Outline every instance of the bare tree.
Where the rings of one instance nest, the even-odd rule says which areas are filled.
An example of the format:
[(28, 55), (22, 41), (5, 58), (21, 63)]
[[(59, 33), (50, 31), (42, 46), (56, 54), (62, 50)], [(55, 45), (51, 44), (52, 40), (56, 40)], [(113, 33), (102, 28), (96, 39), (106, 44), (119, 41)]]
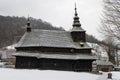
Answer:
[(115, 58), (114, 49), (114, 45), (113, 41), (117, 39), (118, 40), (120, 40), (120, 0), (103, 0), (104, 4), (104, 15), (102, 17), (101, 22), (102, 26), (100, 27), (100, 31), (105, 38), (104, 42), (108, 45), (107, 46), (106, 50), (108, 54), (109, 58), (109, 62), (110, 61), (114, 63), (115, 63)]
[(109, 57), (109, 61), (111, 61), (114, 65), (115, 63), (115, 55), (114, 51), (115, 51), (114, 43), (114, 39), (111, 37), (105, 37), (107, 38), (103, 41), (107, 44), (106, 45), (104, 48), (106, 51)]
[(103, 0), (104, 2), (104, 14), (101, 20), (102, 26), (100, 28), (100, 32), (106, 37), (107, 36), (115, 38), (119, 40), (120, 40), (120, 0)]

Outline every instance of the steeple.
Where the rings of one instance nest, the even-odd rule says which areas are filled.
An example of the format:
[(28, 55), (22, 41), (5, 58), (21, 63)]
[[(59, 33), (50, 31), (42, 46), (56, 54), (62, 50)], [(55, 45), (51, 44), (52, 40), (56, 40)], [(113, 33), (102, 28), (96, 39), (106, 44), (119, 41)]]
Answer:
[(77, 13), (76, 2), (75, 4), (75, 16), (79, 15)]
[(30, 21), (29, 16), (28, 14), (27, 25), (27, 30), (25, 31), (30, 32), (31, 32)]
[(75, 15), (73, 23), (73, 27), (81, 27), (81, 26), (78, 15), (76, 6), (76, 2), (75, 5)]
[(71, 31), (71, 35), (74, 42), (85, 42), (86, 41), (85, 34), (85, 30), (81, 28), (81, 26), (78, 15), (76, 6), (76, 2), (75, 4), (75, 14), (73, 15), (75, 15), (73, 19), (74, 19), (73, 23), (73, 27)]

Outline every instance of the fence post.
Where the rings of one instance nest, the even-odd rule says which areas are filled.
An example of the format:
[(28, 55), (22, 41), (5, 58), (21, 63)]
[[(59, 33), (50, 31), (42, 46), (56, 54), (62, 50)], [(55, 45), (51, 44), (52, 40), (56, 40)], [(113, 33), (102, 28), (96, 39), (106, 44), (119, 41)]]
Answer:
[(112, 73), (108, 73), (108, 79), (112, 79)]

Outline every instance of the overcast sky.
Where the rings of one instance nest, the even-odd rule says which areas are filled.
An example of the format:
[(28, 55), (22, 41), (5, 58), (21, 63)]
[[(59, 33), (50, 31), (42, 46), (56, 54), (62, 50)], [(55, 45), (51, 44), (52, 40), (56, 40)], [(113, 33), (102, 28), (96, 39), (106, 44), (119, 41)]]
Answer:
[(77, 5), (78, 15), (80, 17), (80, 21), (82, 25), (82, 29), (83, 27), (86, 31), (88, 33), (97, 37), (97, 38), (99, 37), (98, 33), (98, 29), (100, 25), (100, 20), (102, 13), (102, 0), (0, 0), (0, 15), (8, 16), (23, 16), (27, 17), (29, 13), (30, 17), (33, 17), (39, 19), (41, 19), (45, 21), (50, 22), (52, 25), (60, 27), (60, 26), (64, 28), (66, 30), (70, 30), (72, 28), (74, 13), (74, 7), (75, 1)]

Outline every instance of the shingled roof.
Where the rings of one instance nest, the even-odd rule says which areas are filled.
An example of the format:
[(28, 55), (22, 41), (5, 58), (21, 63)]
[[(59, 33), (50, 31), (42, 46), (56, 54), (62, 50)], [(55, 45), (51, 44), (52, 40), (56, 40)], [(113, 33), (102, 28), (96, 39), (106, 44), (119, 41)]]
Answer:
[(19, 42), (17, 46), (15, 47), (41, 47), (39, 46), (46, 47), (55, 47), (70, 48), (81, 49), (86, 48), (90, 48), (85, 42), (83, 48), (81, 45), (80, 47), (80, 42), (74, 42), (71, 36), (71, 33), (68, 31), (60, 31), (50, 30), (46, 30), (32, 29), (32, 31), (30, 32), (26, 32)]

